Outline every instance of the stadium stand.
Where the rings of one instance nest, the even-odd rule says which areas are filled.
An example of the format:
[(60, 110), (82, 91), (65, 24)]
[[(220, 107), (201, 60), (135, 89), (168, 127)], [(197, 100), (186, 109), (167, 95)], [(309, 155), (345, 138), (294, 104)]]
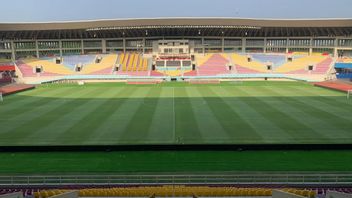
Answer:
[[(97, 188), (79, 189), (79, 196), (82, 197), (210, 197), (208, 196), (217, 197), (250, 197), (267, 196), (271, 196), (273, 189), (267, 188), (248, 188), (226, 187), (193, 186), (179, 186), (149, 186), (127, 187), (103, 188)], [(35, 198), (46, 198), (61, 194), (70, 191), (68, 190), (56, 189), (58, 190), (42, 190), (38, 192), (33, 193)], [(315, 197), (316, 191), (303, 189), (289, 189), (281, 189), (282, 191), (311, 198)]]
[(79, 64), (84, 64), (84, 65), (88, 64), (92, 64), (94, 61), (96, 57), (96, 55), (73, 55), (69, 56), (63, 56), (62, 59), (62, 64), (64, 65), (73, 71), (74, 71), (76, 65)]
[(286, 54), (271, 54), (259, 53), (255, 53), (253, 54), (249, 54), (253, 59), (255, 61), (265, 64), (269, 62), (273, 63), (274, 68), (278, 67), (285, 63), (286, 61)]
[(242, 55), (235, 53), (234, 53), (230, 55), (230, 56), (237, 69), (238, 73), (245, 73), (243, 74), (250, 73), (266, 73), (267, 71), (266, 67), (263, 63), (255, 61), (248, 62), (247, 56)]
[(97, 63), (86, 64), (82, 71), (83, 74), (103, 75), (105, 75), (112, 74), (113, 68), (116, 64), (117, 59), (118, 55), (116, 54), (109, 54), (111, 55), (107, 55), (101, 56), (102, 58), (101, 62)]
[(210, 57), (207, 57), (207, 55), (204, 59), (200, 59), (200, 63), (201, 63), (198, 68), (198, 75), (203, 76), (209, 76), (221, 74), (225, 74), (230, 73), (226, 66), (228, 64), (228, 60), (226, 56), (223, 54), (211, 54)]
[(118, 61), (122, 68), (121, 67), (117, 73), (117, 74), (122, 75), (141, 76), (149, 76), (148, 65), (148, 59), (144, 58), (143, 57), (141, 54), (133, 53), (123, 53), (121, 54), (120, 55)]
[(60, 64), (56, 64), (52, 61), (47, 60), (35, 59), (24, 59), (16, 61), (16, 64), (23, 75), (25, 77), (33, 77), (37, 76), (36, 72), (36, 68), (41, 66), (43, 70), (40, 72), (40, 76), (49, 76), (68, 75), (73, 74), (73, 70), (72, 72), (69, 68), (67, 68)]
[(339, 63), (352, 63), (352, 58), (350, 57), (339, 57), (336, 62)]
[[(322, 62), (327, 59), (329, 59), (331, 62), (331, 58), (326, 56), (320, 55), (313, 55), (311, 56), (306, 56), (292, 60), (292, 62), (288, 62), (284, 64), (280, 67), (275, 70), (275, 72), (280, 73), (300, 74), (306, 74), (308, 71), (308, 66), (311, 65), (313, 66)], [(322, 64), (324, 69), (326, 69), (325, 66), (327, 64)], [(321, 70), (318, 71), (322, 72)]]
[(336, 77), (342, 79), (352, 79), (352, 63), (346, 62), (338, 62), (336, 63), (335, 63), (334, 67), (336, 71)]

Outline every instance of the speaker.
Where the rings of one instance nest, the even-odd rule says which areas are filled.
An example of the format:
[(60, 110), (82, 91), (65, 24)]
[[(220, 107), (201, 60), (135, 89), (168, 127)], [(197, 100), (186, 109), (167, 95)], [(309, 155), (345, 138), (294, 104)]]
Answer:
[(196, 68), (195, 64), (192, 64), (192, 71), (196, 70)]
[(97, 63), (97, 64), (101, 62), (102, 61), (102, 57), (100, 56), (96, 58), (95, 63)]
[(61, 64), (61, 58), (56, 58), (56, 64)]
[(252, 57), (249, 55), (247, 55), (247, 62), (251, 62), (252, 61)]

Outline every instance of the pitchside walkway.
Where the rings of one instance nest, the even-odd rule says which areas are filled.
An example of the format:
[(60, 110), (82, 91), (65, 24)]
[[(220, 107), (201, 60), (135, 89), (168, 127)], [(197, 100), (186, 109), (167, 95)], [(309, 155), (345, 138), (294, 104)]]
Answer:
[(32, 89), (36, 88), (35, 87), (34, 85), (20, 84), (11, 84), (13, 85), (8, 85), (1, 87), (0, 88), (0, 93), (2, 93), (4, 95), (8, 95), (24, 91)]
[(339, 91), (346, 92), (346, 93), (350, 90), (352, 90), (352, 84), (349, 84), (345, 82), (337, 81), (325, 81), (327, 82), (322, 82), (314, 83), (315, 86), (331, 89)]

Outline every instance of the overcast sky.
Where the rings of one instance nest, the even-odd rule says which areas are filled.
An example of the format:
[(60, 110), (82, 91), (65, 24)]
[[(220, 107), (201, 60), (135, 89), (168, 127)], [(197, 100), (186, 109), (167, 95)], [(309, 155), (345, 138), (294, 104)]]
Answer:
[(228, 17), (251, 18), (352, 18), (352, 0), (0, 0), (0, 22), (34, 22), (57, 21), (64, 21), (96, 19), (138, 18), (171, 17)]

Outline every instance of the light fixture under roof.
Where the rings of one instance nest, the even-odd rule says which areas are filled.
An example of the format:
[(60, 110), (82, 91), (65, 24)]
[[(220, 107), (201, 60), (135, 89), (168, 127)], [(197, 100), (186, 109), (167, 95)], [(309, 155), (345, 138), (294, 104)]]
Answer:
[(248, 26), (244, 25), (242, 26), (234, 25), (236, 26), (230, 25), (164, 25), (158, 26), (152, 25), (150, 26), (121, 26), (109, 27), (105, 27), (89, 28), (85, 30), (88, 31), (92, 31), (109, 30), (136, 29), (150, 29), (169, 28), (214, 28), (233, 29), (261, 29), (261, 27), (253, 26)]

